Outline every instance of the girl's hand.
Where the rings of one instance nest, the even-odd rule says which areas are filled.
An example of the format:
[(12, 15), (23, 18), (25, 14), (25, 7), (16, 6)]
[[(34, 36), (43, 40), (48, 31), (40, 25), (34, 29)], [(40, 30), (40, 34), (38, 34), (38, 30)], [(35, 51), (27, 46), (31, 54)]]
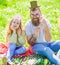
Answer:
[(21, 29), (19, 29), (21, 28), (17, 29), (17, 33), (20, 38), (21, 33)]
[(16, 30), (14, 26), (12, 26), (10, 27), (13, 32), (16, 32)]

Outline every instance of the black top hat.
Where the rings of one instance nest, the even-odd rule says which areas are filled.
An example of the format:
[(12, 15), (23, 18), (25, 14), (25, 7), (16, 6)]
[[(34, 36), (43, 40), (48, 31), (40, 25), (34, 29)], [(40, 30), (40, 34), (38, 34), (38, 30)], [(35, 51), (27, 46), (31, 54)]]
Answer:
[(37, 5), (37, 1), (31, 1), (30, 3), (31, 7), (29, 8), (34, 9), (40, 6)]

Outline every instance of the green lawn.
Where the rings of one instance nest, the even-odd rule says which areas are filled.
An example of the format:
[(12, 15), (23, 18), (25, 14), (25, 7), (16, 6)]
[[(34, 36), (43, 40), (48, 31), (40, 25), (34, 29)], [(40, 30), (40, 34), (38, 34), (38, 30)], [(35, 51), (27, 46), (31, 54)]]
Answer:
[[(21, 14), (22, 16), (22, 22), (24, 26), (29, 19), (30, 19), (30, 15), (29, 11), (30, 3), (31, 0), (0, 0), (0, 42), (5, 42), (5, 29), (7, 25), (10, 21), (12, 17), (16, 14)], [(56, 40), (60, 39), (59, 35), (58, 37), (58, 32), (57, 25), (58, 19), (60, 15), (60, 8), (59, 3), (60, 5), (60, 0), (36, 0), (38, 1), (38, 5), (40, 5), (41, 11), (46, 18), (50, 21), (51, 25), (51, 26), (52, 40)]]
[[(1, 42), (5, 42), (5, 33), (4, 32), (6, 31), (4, 31), (6, 27), (8, 22), (10, 22), (11, 18), (16, 14), (21, 14), (23, 19), (22, 20), (24, 26), (26, 23), (30, 18), (29, 10), (30, 4), (30, 2), (29, 4), (30, 0), (13, 0), (15, 1), (11, 0), (0, 0), (0, 40)], [(41, 1), (37, 0), (39, 5), (40, 5), (41, 10), (45, 17), (50, 21), (51, 25), (51, 26), (52, 40), (56, 40), (59, 39), (58, 35), (57, 22), (58, 18), (60, 15), (60, 8), (59, 3), (60, 5), (60, 0), (39, 0)]]

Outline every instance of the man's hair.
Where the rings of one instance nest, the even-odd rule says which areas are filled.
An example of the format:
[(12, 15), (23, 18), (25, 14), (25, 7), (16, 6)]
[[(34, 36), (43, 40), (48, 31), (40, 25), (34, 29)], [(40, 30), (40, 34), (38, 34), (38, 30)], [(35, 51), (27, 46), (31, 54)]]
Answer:
[[(29, 10), (31, 11), (35, 11), (37, 9), (35, 8), (31, 9)], [(36, 7), (39, 9), (39, 10), (41, 14), (41, 11), (39, 7)]]
[(35, 8), (29, 10), (34, 11), (37, 9)]

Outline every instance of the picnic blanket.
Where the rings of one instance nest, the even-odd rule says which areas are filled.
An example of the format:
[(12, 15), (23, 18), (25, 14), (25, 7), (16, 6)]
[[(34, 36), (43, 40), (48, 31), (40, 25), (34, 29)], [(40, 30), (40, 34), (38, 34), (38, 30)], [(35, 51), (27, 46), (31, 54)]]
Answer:
[[(27, 56), (33, 55), (33, 51), (32, 51), (31, 47), (28, 49), (27, 49), (26, 53), (18, 55), (13, 56), (13, 58), (15, 58)], [(3, 44), (5, 43), (0, 43), (0, 54), (4, 54), (7, 53), (8, 49), (8, 45)]]
[(4, 43), (0, 43), (0, 54), (2, 54), (7, 53), (8, 49), (8, 45), (7, 47)]

